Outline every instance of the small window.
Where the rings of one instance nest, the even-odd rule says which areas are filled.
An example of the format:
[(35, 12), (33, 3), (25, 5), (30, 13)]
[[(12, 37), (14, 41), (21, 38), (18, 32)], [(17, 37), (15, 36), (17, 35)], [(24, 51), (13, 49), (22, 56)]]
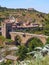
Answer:
[(26, 37), (25, 33), (24, 35), (23, 33), (23, 37)]

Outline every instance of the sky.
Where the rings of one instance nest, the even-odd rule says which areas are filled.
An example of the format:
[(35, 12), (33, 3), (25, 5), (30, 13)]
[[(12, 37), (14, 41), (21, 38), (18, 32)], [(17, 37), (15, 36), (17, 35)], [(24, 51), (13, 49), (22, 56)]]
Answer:
[(0, 6), (11, 8), (33, 8), (41, 12), (48, 13), (49, 13), (49, 0), (0, 0)]

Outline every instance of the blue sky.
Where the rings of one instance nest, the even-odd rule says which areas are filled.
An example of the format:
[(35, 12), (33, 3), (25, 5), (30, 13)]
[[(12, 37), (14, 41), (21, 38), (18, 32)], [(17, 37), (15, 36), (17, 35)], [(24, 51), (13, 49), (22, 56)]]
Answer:
[(33, 8), (39, 11), (49, 13), (49, 0), (0, 0), (0, 5), (4, 7), (13, 8)]

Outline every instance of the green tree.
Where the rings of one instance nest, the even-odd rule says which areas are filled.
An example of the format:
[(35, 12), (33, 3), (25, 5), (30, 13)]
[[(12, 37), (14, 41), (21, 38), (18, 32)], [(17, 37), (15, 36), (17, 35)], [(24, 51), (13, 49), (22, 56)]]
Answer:
[(8, 65), (12, 64), (12, 61), (11, 60), (7, 60), (6, 65)]
[(1, 63), (0, 64), (1, 65), (5, 65), (7, 64), (3, 62)]
[(6, 39), (6, 42), (10, 43), (14, 41), (10, 39)]
[(23, 11), (22, 15), (25, 16), (26, 15)]
[(49, 44), (49, 38), (47, 38), (46, 44)]
[(43, 44), (40, 40), (36, 38), (33, 38), (29, 40), (28, 45), (29, 51), (33, 51), (35, 47), (42, 47), (43, 45)]
[(5, 40), (6, 39), (2, 36), (0, 36), (0, 41), (1, 39), (3, 43)]
[(49, 23), (47, 22), (44, 27), (43, 34), (44, 32), (44, 34), (49, 36)]
[(25, 57), (26, 59), (27, 54), (26, 54), (28, 51), (27, 47), (23, 45), (21, 46), (19, 46), (18, 54), (20, 59), (23, 60)]
[(0, 43), (1, 41), (0, 45), (3, 46), (5, 44), (5, 40), (7, 40), (2, 36), (0, 36)]

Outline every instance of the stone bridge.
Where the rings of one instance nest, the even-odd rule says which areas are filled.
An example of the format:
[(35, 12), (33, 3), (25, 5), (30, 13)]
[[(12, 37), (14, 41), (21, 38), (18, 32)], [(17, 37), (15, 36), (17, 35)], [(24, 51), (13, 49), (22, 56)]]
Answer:
[(46, 43), (46, 39), (49, 37), (42, 34), (42, 35), (33, 34), (29, 33), (17, 32), (10, 32), (11, 38), (13, 40), (15, 40), (15, 38), (18, 34), (21, 38), (21, 43), (26, 44), (24, 43), (28, 43), (26, 42), (35, 37), (36, 38), (40, 39), (40, 40), (44, 45)]

